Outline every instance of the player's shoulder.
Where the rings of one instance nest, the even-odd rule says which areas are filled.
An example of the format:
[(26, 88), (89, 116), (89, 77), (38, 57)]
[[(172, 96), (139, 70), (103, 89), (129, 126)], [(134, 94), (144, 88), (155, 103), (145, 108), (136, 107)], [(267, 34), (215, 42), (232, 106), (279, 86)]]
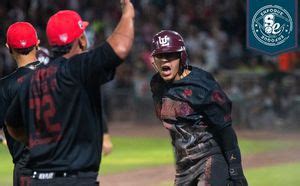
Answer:
[[(104, 55), (112, 55), (116, 53), (114, 51), (110, 44), (106, 41), (105, 41), (100, 44), (94, 47), (87, 50), (83, 51), (79, 54), (74, 55), (66, 60), (67, 61), (81, 61), (89, 56), (94, 55), (94, 56), (101, 57)], [(63, 57), (60, 57), (60, 59), (63, 59)], [(98, 54), (96, 55), (93, 54)]]
[(0, 79), (0, 83), (1, 87), (5, 87), (14, 83), (18, 77), (18, 74), (19, 70), (18, 69), (16, 70), (11, 73)]
[(195, 75), (195, 78), (197, 78), (202, 81), (209, 82), (215, 82), (215, 80), (212, 74), (211, 73), (197, 67), (192, 67), (193, 74)]
[(153, 75), (151, 79), (150, 84), (151, 87), (157, 85), (165, 83), (164, 82), (160, 75), (158, 74), (160, 73), (157, 73)]
[(150, 82), (151, 84), (154, 83), (161, 83), (162, 81), (162, 79), (160, 75), (158, 74), (160, 73), (157, 73), (153, 75)]
[(160, 75), (158, 74), (160, 73), (157, 73), (153, 75), (150, 82), (151, 91), (154, 92), (158, 92), (159, 88), (161, 87), (164, 82)]
[(46, 67), (59, 64), (62, 64), (68, 60), (62, 56), (58, 57), (51, 57), (49, 62), (46, 64), (43, 63), (43, 66)]
[(32, 74), (37, 74), (41, 72), (39, 71), (50, 71), (54, 68), (58, 68), (57, 67), (64, 64), (64, 62), (68, 59), (61, 57), (57, 57), (59, 58), (51, 58), (49, 62), (47, 63), (40, 63), (40, 65), (36, 68)]
[(18, 69), (16, 70), (10, 74), (1, 79), (0, 84), (0, 91), (1, 97), (5, 99), (9, 99), (13, 97), (17, 91), (19, 82), (19, 79), (23, 77), (20, 74), (19, 69)]
[(216, 80), (215, 79), (212, 74), (202, 69), (196, 67), (192, 67), (192, 74), (191, 72), (192, 77), (193, 78), (191, 78), (194, 83), (208, 91), (214, 89), (218, 84)]
[(16, 73), (17, 70), (16, 70), (11, 73), (5, 76), (0, 79), (0, 82), (4, 82), (8, 81), (14, 77)]

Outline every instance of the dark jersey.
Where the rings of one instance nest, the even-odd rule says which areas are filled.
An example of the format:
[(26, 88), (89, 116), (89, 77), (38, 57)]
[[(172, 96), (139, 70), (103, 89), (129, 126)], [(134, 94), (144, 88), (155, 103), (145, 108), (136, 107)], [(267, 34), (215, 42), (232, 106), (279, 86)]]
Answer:
[(177, 177), (180, 177), (183, 181), (187, 179), (192, 179), (198, 176), (201, 170), (200, 166), (207, 157), (212, 155), (222, 153), (220, 148), (216, 141), (214, 134), (217, 131), (227, 126), (231, 125), (231, 102), (214, 79), (211, 74), (195, 67), (191, 67), (191, 73), (183, 79), (169, 83), (165, 82), (157, 73), (151, 80), (151, 88), (157, 116), (162, 122), (165, 128), (169, 130), (176, 156), (176, 165)]
[(3, 128), (4, 133), (7, 140), (7, 144), (14, 163), (17, 163), (24, 164), (26, 160), (26, 150), (25, 146), (21, 143), (14, 140), (8, 133), (6, 128), (4, 124), (4, 117), (7, 111), (7, 110), (18, 91), (21, 83), (24, 79), (25, 75), (32, 72), (32, 70), (37, 67), (36, 66), (40, 64), (39, 62), (34, 62), (19, 68), (15, 71), (9, 75), (0, 80), (0, 128), (4, 127)]
[[(98, 171), (101, 158), (102, 137), (103, 131), (100, 119), (101, 115), (100, 107), (99, 86), (113, 79), (115, 70), (121, 61), (108, 43), (104, 44), (88, 52), (77, 55), (69, 59), (61, 57), (56, 59), (45, 66), (40, 67), (25, 80), (21, 88), (22, 94), (18, 94), (18, 98), (11, 107), (7, 117), (8, 123), (16, 123), (19, 125), (24, 124), (29, 138), (28, 146), (30, 150), (30, 155), (28, 164), (28, 168), (39, 171)], [(23, 117), (13, 117), (14, 113), (21, 113)], [(17, 119), (22, 118), (22, 121)]]

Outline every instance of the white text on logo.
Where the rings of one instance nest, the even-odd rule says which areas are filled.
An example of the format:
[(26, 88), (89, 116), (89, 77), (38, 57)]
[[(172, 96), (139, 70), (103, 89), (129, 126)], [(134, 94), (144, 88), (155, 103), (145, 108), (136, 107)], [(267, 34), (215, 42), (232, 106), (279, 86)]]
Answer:
[(162, 46), (169, 46), (169, 43), (170, 39), (166, 34), (166, 36), (162, 38), (162, 37), (159, 36), (159, 44)]

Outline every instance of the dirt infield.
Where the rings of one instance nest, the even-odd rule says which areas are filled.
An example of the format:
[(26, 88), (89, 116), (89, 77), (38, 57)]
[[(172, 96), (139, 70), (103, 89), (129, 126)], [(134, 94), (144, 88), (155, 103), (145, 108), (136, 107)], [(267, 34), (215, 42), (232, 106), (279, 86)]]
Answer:
[[(171, 164), (170, 166), (163, 166), (151, 168), (129, 171), (125, 173), (121, 173), (101, 176), (101, 186), (155, 186), (160, 185), (164, 183), (168, 183), (172, 182), (174, 175), (174, 168)], [(284, 151), (280, 151), (256, 154), (243, 157), (243, 165), (246, 169), (248, 168), (272, 165), (291, 162), (300, 161), (300, 148), (294, 148)], [(110, 132), (112, 135), (125, 136), (137, 136), (160, 137), (168, 135), (167, 131), (163, 129), (163, 127), (158, 124), (157, 125), (149, 124), (114, 123), (110, 125)], [(238, 130), (237, 133), (238, 137), (253, 139), (281, 139), (285, 140), (292, 139), (300, 139), (300, 132), (293, 132), (286, 133), (265, 131), (244, 131)]]

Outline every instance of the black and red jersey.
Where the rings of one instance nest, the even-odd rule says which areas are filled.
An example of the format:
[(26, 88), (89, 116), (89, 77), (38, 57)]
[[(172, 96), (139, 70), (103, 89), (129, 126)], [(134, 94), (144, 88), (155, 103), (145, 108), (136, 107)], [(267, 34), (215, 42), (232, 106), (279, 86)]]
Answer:
[(26, 65), (15, 70), (14, 72), (0, 80), (0, 128), (4, 127), (3, 128), (7, 142), (8, 148), (11, 155), (14, 163), (18, 163), (23, 164), (26, 162), (26, 155), (25, 155), (27, 151), (24, 145), (24, 144), (14, 140), (8, 133), (8, 132), (4, 124), (5, 115), (12, 101), (18, 92), (19, 90), (20, 85), (24, 79), (24, 78), (27, 74), (31, 73), (33, 69), (37, 67), (40, 63), (38, 61)]
[[(10, 109), (7, 115), (7, 119), (8, 123), (13, 123), (12, 127), (18, 127), (24, 125), (29, 138), (28, 145), (30, 155), (29, 157), (28, 168), (38, 171), (98, 171), (101, 158), (103, 130), (101, 123), (101, 109), (99, 93), (99, 86), (113, 79), (116, 67), (122, 62), (107, 42), (99, 47), (68, 59), (60, 57), (52, 61), (47, 65), (44, 65), (35, 70), (36, 71), (27, 77), (21, 87), (21, 92)], [(23, 117), (13, 117), (16, 113), (20, 114)]]
[(191, 72), (187, 76), (180, 80), (169, 83), (164, 81), (158, 74), (154, 75), (150, 83), (157, 116), (162, 122), (164, 127), (168, 129), (171, 137), (173, 146), (176, 154), (177, 176), (186, 179), (196, 178), (199, 174), (201, 163), (207, 157), (214, 154), (222, 153), (220, 148), (214, 135), (215, 131), (221, 130), (223, 128), (231, 125), (231, 102), (222, 90), (211, 74), (195, 67), (191, 67)]

